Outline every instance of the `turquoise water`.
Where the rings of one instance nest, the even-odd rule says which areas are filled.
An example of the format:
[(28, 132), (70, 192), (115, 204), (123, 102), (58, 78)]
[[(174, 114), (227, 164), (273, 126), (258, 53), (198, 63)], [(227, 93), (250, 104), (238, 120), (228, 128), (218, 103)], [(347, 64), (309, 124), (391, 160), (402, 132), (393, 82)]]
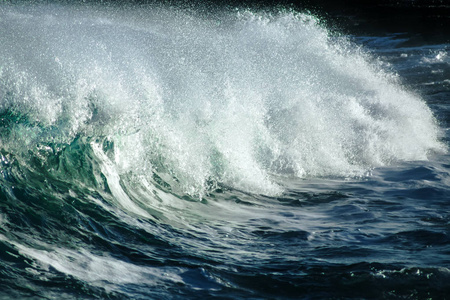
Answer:
[(321, 19), (291, 10), (259, 11), (248, 9), (228, 9), (206, 14), (193, 10), (158, 5), (146, 6), (56, 5), (0, 5), (0, 298), (196, 299), (201, 298), (297, 298), (312, 299), (335, 298), (379, 298), (445, 299), (449, 292), (449, 165), (448, 147), (449, 43), (417, 43), (414, 34), (405, 31), (383, 35), (341, 34), (328, 28)]

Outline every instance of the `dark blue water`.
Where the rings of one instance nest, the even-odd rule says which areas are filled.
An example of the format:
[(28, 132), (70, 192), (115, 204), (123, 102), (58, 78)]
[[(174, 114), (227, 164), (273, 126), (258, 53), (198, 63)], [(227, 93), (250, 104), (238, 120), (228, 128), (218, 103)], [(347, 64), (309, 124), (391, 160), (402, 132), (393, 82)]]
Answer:
[[(450, 293), (450, 158), (448, 154), (450, 100), (450, 37), (436, 25), (432, 37), (408, 19), (406, 25), (395, 22), (378, 26), (375, 21), (384, 19), (359, 8), (358, 12), (337, 7), (317, 9), (328, 17), (322, 20), (294, 9), (270, 8), (270, 12), (253, 9), (223, 7), (209, 12), (164, 5), (114, 5), (2, 4), (0, 10), (0, 299), (427, 299), (446, 299)], [(431, 12), (423, 2), (409, 12)], [(432, 22), (424, 13), (420, 21)]]

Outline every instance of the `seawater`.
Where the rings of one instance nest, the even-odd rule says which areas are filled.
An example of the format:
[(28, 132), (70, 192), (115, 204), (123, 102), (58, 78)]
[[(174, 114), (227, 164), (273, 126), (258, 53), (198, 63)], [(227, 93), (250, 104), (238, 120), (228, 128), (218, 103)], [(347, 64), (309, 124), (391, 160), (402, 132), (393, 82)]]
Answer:
[(122, 6), (42, 4), (0, 4), (0, 298), (99, 298), (103, 299), (270, 298), (380, 298), (445, 299), (450, 291), (449, 187), (448, 124), (449, 67), (448, 44), (407, 45), (409, 34), (399, 33), (384, 36), (344, 35), (328, 29), (319, 18), (292, 10), (258, 11), (247, 9), (220, 9), (210, 13), (161, 5)]

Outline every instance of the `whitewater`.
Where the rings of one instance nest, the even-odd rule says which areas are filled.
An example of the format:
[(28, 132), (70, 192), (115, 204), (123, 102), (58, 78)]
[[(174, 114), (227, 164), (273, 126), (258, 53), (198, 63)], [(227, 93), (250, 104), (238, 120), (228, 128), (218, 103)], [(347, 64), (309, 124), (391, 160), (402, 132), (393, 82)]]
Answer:
[[(110, 6), (106, 5), (0, 4), (0, 298), (99, 298), (118, 299), (255, 298), (388, 298), (403, 297), (439, 299), (449, 291), (450, 268), (448, 227), (449, 185), (448, 133), (445, 116), (449, 105), (444, 100), (430, 101), (420, 87), (406, 84), (393, 57), (412, 63), (413, 58), (445, 78), (449, 67), (448, 46), (382, 49), (378, 55), (373, 39), (344, 35), (329, 29), (320, 18), (290, 9), (259, 11), (248, 9), (220, 9), (210, 12), (158, 5)], [(448, 89), (447, 81), (422, 83)]]

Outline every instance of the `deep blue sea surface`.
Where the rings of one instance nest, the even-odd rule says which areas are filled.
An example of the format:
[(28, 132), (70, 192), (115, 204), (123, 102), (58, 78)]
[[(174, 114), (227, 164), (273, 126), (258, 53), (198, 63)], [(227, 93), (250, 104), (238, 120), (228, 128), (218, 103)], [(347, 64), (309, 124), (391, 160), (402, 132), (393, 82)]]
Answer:
[[(212, 9), (160, 4), (107, 4), (0, 3), (0, 299), (450, 299), (450, 68), (450, 34), (438, 26), (424, 32), (409, 15), (406, 25), (386, 20), (399, 17), (400, 6), (386, 18), (349, 11), (344, 13), (306, 12), (291, 6), (266, 9), (223, 6)], [(429, 9), (424, 3), (412, 12)], [(433, 17), (425, 16), (429, 26)]]

